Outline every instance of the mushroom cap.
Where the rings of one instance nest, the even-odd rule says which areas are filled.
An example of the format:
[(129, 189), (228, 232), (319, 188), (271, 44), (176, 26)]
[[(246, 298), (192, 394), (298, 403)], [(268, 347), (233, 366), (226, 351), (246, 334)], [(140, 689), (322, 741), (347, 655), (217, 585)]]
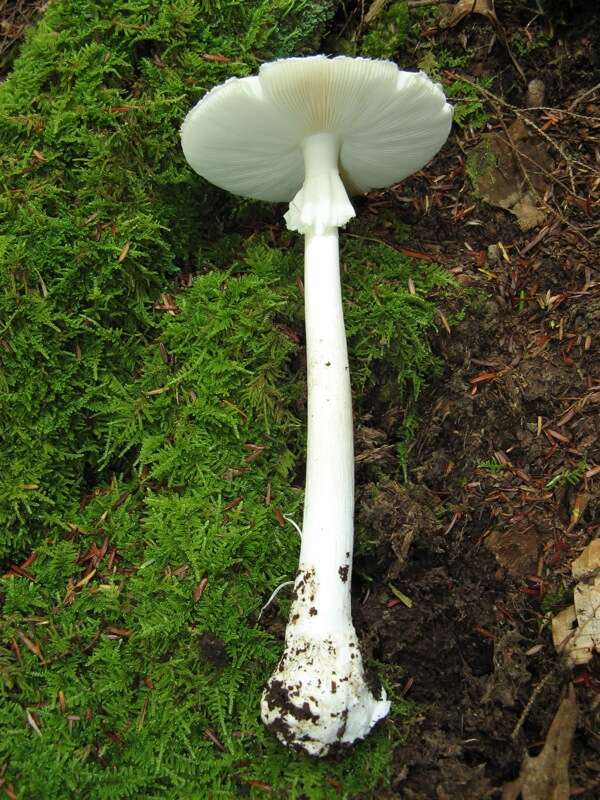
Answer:
[(359, 193), (391, 185), (420, 169), (436, 154), (447, 138), (452, 122), (452, 108), (446, 101), (441, 87), (423, 73), (400, 71), (394, 62), (342, 56), (333, 58), (320, 55), (285, 59), (263, 64), (257, 76), (230, 79), (208, 92), (188, 113), (181, 128), (182, 149), (187, 160), (195, 171), (212, 183), (237, 195), (272, 202), (290, 202), (304, 182), (304, 163), (301, 145), (305, 137), (324, 132), (336, 133), (340, 140), (339, 170), (348, 192)]

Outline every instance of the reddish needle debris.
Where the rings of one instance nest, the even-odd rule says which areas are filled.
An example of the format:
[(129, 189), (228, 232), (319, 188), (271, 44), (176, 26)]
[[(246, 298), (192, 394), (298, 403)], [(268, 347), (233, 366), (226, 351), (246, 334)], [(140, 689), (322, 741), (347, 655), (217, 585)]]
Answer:
[(193, 598), (194, 602), (198, 602), (202, 596), (208, 584), (208, 579), (209, 578), (205, 577), (198, 583), (193, 592)]

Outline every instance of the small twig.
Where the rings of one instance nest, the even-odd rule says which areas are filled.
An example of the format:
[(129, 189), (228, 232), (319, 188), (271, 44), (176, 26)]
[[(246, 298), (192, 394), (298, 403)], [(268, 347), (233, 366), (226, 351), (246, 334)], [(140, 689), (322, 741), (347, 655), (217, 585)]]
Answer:
[(449, 70), (448, 73), (457, 80), (461, 80), (471, 86), (494, 102), (514, 112), (527, 125), (532, 128), (554, 148), (559, 152), (566, 164), (573, 194), (576, 194), (574, 177), (572, 167), (572, 163), (578, 164), (588, 170), (588, 166), (577, 160), (569, 158), (561, 146), (535, 123), (525, 115), (521, 109), (511, 104), (487, 89), (479, 85), (465, 77)]
[(360, 39), (365, 20), (365, 0), (360, 0), (360, 17), (358, 25), (356, 30), (352, 38), (356, 40)]
[(568, 110), (571, 111), (575, 108), (587, 97), (591, 95), (600, 89), (600, 82), (594, 86), (588, 90), (587, 90), (580, 95), (569, 105)]
[(512, 52), (506, 32), (504, 28), (495, 15), (491, 19), (494, 29), (501, 40), (507, 52), (510, 59), (522, 80), (526, 85), (527, 79), (521, 66)]
[(506, 141), (513, 152), (517, 161), (521, 173), (528, 187), (533, 194), (533, 197), (539, 200), (539, 193), (534, 187), (528, 172), (526, 170), (521, 157), (521, 153), (512, 139), (499, 109), (497, 108), (498, 118), (506, 136)]
[(572, 111), (569, 109), (563, 109), (558, 107), (538, 106), (528, 106), (520, 110), (524, 111), (544, 111), (553, 112), (559, 114), (563, 114), (598, 124), (600, 124), (600, 118), (592, 116), (580, 114)]
[(345, 21), (337, 36), (338, 39), (341, 39), (350, 25), (353, 19), (357, 12), (358, 6), (355, 5), (347, 16)]
[(373, 0), (369, 9), (364, 16), (362, 21), (365, 26), (369, 26), (373, 22), (380, 16), (384, 9), (386, 4), (386, 0)]
[[(530, 156), (520, 150), (512, 139), (509, 132), (501, 118), (499, 118), (507, 138), (503, 140), (509, 145), (515, 154), (519, 163), (521, 170), (525, 171), (521, 159), (525, 159), (526, 161), (530, 162), (533, 167), (547, 178), (560, 186), (569, 194), (579, 200), (586, 200), (570, 190), (568, 185), (558, 178), (536, 161)], [(528, 175), (524, 171), (524, 176), (529, 186), (537, 197), (539, 193), (532, 185)]]
[(554, 674), (554, 670), (551, 670), (535, 687), (511, 734), (511, 740), (515, 741), (526, 718), (532, 707), (535, 700), (549, 679)]
[[(533, 164), (535, 168), (541, 172), (547, 177), (558, 184), (575, 198), (581, 200), (575, 192), (571, 193), (568, 187), (559, 179), (555, 177), (528, 155), (521, 152), (513, 141), (505, 124), (501, 117), (499, 110), (496, 108), (499, 120), (506, 135), (506, 142), (510, 147), (514, 154), (521, 172), (529, 188), (537, 200), (541, 200), (539, 193), (533, 185), (528, 173), (523, 164), (523, 159), (525, 159)], [(547, 208), (552, 210), (558, 219), (568, 228), (572, 230), (589, 244), (592, 244), (586, 236), (581, 232), (581, 229), (571, 224), (558, 207), (552, 207), (547, 202), (542, 201)]]
[(520, 250), (519, 255), (524, 256), (528, 252), (538, 245), (549, 233), (553, 232), (556, 227), (557, 223), (553, 225), (548, 225), (544, 226), (532, 240)]
[(408, 0), (407, 6), (416, 8), (438, 5), (448, 0)]

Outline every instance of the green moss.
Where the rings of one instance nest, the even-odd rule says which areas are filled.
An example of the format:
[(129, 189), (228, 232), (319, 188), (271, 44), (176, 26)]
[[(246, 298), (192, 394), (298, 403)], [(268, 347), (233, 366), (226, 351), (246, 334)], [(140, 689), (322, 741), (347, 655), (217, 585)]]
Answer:
[[(436, 307), (431, 298), (433, 290), (451, 283), (450, 275), (439, 268), (421, 265), (402, 255), (391, 247), (358, 239), (346, 239), (341, 253), (347, 264), (346, 271), (349, 284), (346, 290), (346, 307), (345, 314), (352, 364), (353, 386), (360, 391), (383, 369), (387, 371), (387, 382), (392, 376), (396, 394), (402, 399), (418, 397), (426, 375), (435, 368), (436, 363), (427, 340), (427, 333), (435, 325)], [(416, 293), (410, 293), (409, 279), (414, 283)]]
[[(457, 79), (450, 83), (443, 81), (443, 87), (448, 99), (454, 106), (453, 120), (458, 126), (463, 128), (467, 127), (475, 130), (483, 128), (489, 117), (484, 102), (482, 93), (477, 88), (463, 80)], [(482, 78), (477, 82), (485, 89), (490, 88), (493, 79), (487, 78)]]
[[(30, 800), (261, 797), (270, 786), (274, 797), (315, 799), (375, 795), (389, 783), (397, 726), (410, 709), (395, 704), (394, 717), (343, 761), (313, 762), (284, 750), (263, 728), (258, 717), (259, 694), (280, 653), (281, 643), (257, 621), (258, 612), (277, 584), (294, 576), (299, 540), (291, 527), (279, 528), (276, 509), (298, 516), (303, 501), (294, 474), (304, 456), (304, 368), (296, 332), (302, 328), (302, 242), (291, 234), (280, 249), (252, 230), (273, 211), (235, 199), (201, 181), (183, 162), (177, 129), (188, 107), (214, 83), (255, 70), (261, 59), (310, 51), (334, 10), (332, 3), (301, 0), (274, 2), (104, 2), (55, 0), (24, 46), (12, 75), (0, 88), (0, 217), (0, 405), (0, 516), (3, 571), (35, 551), (24, 572), (0, 579), (0, 769), (16, 797)], [(346, 310), (356, 402), (383, 377), (408, 404), (435, 364), (426, 337), (434, 322), (435, 292), (448, 281), (440, 270), (415, 265), (384, 245), (348, 237), (343, 251)], [(220, 54), (230, 61), (207, 60), (202, 54)], [(405, 287), (412, 276), (416, 295)]]
[[(299, 515), (302, 493), (290, 487), (290, 474), (304, 440), (292, 403), (303, 391), (303, 378), (290, 372), (289, 363), (298, 346), (284, 331), (302, 312), (296, 279), (301, 273), (301, 247), (285, 253), (254, 239), (227, 270), (210, 268), (177, 296), (178, 315), (162, 314), (156, 339), (146, 343), (134, 379), (110, 384), (102, 407), (96, 409), (97, 424), (109, 432), (104, 446), (109, 453), (136, 452), (136, 467), (93, 492), (83, 509), (67, 512), (37, 549), (37, 560), (28, 568), (36, 582), (17, 577), (6, 579), (2, 641), (20, 643), (21, 664), (7, 648), (1, 675), (5, 700), (0, 725), (12, 733), (0, 740), (0, 761), (10, 758), (10, 777), (22, 797), (207, 797), (235, 797), (255, 780), (271, 785), (280, 797), (335, 798), (339, 782), (347, 793), (375, 791), (389, 776), (393, 729), (383, 727), (343, 762), (314, 763), (285, 752), (263, 729), (256, 715), (262, 685), (275, 664), (282, 645), (253, 621), (275, 585), (294, 575), (299, 545), (294, 530), (276, 524), (274, 508)], [(352, 244), (344, 250), (348, 288), (347, 313), (355, 388), (363, 388), (375, 363), (384, 362), (395, 372), (399, 392), (414, 392), (432, 355), (421, 338), (434, 311), (424, 294), (442, 279), (434, 270), (415, 276), (416, 298), (404, 288), (411, 263), (387, 248)], [(226, 664), (215, 667), (201, 640), (207, 630), (223, 642)], [(93, 545), (100, 550), (108, 537), (108, 548), (88, 582), (94, 561), (85, 556)], [(193, 601), (194, 589), (205, 576), (209, 582), (199, 602)], [(39, 657), (22, 644), (23, 632), (41, 649)], [(41, 737), (26, 723), (28, 710), (34, 715)], [(60, 710), (59, 691), (64, 693), (67, 711)], [(241, 496), (242, 501), (229, 511), (226, 507)], [(272, 502), (264, 504), (268, 485)]]
[(525, 60), (539, 56), (539, 51), (548, 49), (553, 44), (553, 36), (543, 31), (536, 31), (533, 36), (527, 36), (518, 29), (510, 36), (510, 45), (516, 56)]
[(547, 592), (543, 597), (540, 604), (540, 613), (545, 616), (557, 614), (568, 605), (572, 597), (566, 587), (560, 587), (554, 592)]
[(506, 469), (505, 465), (501, 464), (495, 458), (491, 458), (486, 460), (481, 461), (477, 466), (478, 469), (483, 470), (489, 471), (493, 474), (498, 474), (502, 472)]
[(484, 127), (488, 117), (482, 92), (478, 90), (477, 85), (485, 89), (491, 88), (492, 78), (479, 78), (475, 86), (459, 78), (450, 80), (443, 70), (449, 69), (453, 70), (465, 67), (471, 62), (472, 52), (468, 51), (460, 55), (455, 55), (443, 50), (434, 52), (427, 47), (419, 62), (418, 66), (436, 80), (440, 81), (447, 97), (454, 107), (453, 120), (459, 127), (466, 127), (477, 129)]
[(485, 179), (490, 176), (497, 164), (497, 157), (489, 141), (484, 140), (472, 149), (469, 154), (466, 161), (466, 172), (472, 183), (475, 185), (479, 179)]
[(372, 27), (362, 38), (360, 46), (360, 54), (369, 57), (391, 59), (402, 47), (406, 39), (409, 28), (409, 10), (407, 2), (394, 2), (388, 6)]
[[(218, 214), (229, 202), (221, 191), (203, 186), (186, 167), (178, 145), (177, 130), (186, 110), (214, 83), (253, 71), (260, 60), (303, 51), (332, 14), (332, 2), (232, 2), (201, 6), (191, 0), (118, 3), (59, 1), (52, 5), (25, 47), (0, 95), (0, 170), (3, 190), (0, 200), (2, 271), (0, 277), (1, 358), (0, 415), (6, 464), (0, 473), (0, 523), (4, 532), (0, 553), (10, 552), (25, 537), (30, 541), (34, 524), (40, 535), (48, 525), (60, 524), (64, 508), (77, 508), (83, 463), (94, 470), (109, 430), (93, 409), (104, 406), (107, 389), (129, 381), (147, 338), (156, 335), (152, 307), (166, 281), (188, 262), (202, 237), (218, 228)], [(219, 54), (232, 63), (206, 60), (202, 54)]]

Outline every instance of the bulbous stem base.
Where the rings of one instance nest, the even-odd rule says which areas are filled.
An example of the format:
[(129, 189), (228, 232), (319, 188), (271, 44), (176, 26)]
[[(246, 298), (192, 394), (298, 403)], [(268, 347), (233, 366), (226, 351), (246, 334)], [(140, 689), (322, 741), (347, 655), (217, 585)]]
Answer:
[(350, 623), (346, 630), (320, 638), (293, 631), (292, 625), (288, 626), (285, 650), (277, 669), (266, 686), (261, 700), (261, 715), (264, 723), (283, 744), (317, 757), (325, 756), (365, 738), (376, 724), (386, 716), (391, 706), (383, 689), (378, 700), (366, 683), (356, 632)]

